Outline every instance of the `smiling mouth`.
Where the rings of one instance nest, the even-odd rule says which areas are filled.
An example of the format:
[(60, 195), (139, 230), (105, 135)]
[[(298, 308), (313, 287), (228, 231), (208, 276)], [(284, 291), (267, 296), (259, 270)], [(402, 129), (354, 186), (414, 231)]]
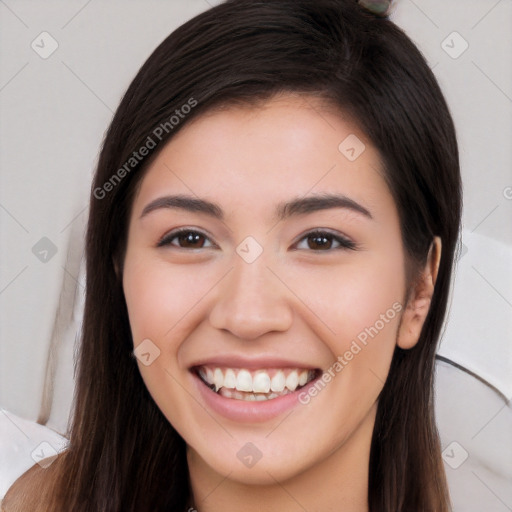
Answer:
[(293, 368), (281, 369), (260, 369), (252, 371), (241, 368), (226, 368), (207, 366), (200, 366), (192, 369), (203, 383), (213, 391), (226, 398), (249, 401), (262, 401), (271, 400), (297, 391), (319, 376), (320, 370), (316, 369)]

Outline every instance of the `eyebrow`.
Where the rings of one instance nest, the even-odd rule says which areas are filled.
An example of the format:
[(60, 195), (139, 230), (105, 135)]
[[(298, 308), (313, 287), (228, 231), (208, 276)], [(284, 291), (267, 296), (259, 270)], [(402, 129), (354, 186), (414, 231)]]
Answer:
[[(282, 221), (290, 217), (328, 209), (337, 208), (347, 209), (364, 216), (370, 219), (374, 219), (369, 210), (349, 197), (339, 194), (321, 194), (312, 196), (295, 198), (289, 201), (278, 204), (275, 211), (275, 220)], [(140, 217), (141, 218), (154, 211), (160, 209), (181, 209), (189, 212), (202, 213), (219, 220), (223, 221), (225, 217), (222, 208), (217, 204), (207, 200), (185, 195), (170, 195), (157, 198), (145, 206)]]

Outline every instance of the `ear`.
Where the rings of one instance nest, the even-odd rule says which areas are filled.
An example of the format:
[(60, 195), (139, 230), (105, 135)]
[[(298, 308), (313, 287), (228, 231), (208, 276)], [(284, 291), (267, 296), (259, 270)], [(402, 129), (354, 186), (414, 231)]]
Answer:
[(405, 349), (409, 349), (416, 345), (429, 310), (439, 267), (442, 247), (440, 238), (437, 235), (433, 240), (430, 247), (425, 266), (410, 292), (408, 301), (404, 312), (401, 319), (397, 337), (397, 343), (400, 348)]

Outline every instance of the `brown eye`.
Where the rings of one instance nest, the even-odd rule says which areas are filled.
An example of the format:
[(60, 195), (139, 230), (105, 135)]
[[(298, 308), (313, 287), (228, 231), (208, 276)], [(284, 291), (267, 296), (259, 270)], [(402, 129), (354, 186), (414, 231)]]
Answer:
[(158, 247), (170, 245), (185, 249), (200, 249), (205, 247), (205, 243), (209, 240), (205, 235), (200, 232), (192, 230), (180, 230), (167, 235), (158, 243)]
[(185, 247), (200, 248), (204, 243), (204, 238), (201, 234), (194, 232), (185, 232), (187, 233), (181, 234), (176, 237), (181, 247)]
[(332, 237), (328, 237), (323, 235), (311, 235), (307, 237), (308, 241), (308, 245), (310, 249), (318, 249), (323, 250), (332, 248)]
[[(327, 232), (321, 231), (315, 231), (308, 234), (299, 241), (297, 248), (302, 249), (309, 249), (317, 252), (322, 251), (329, 251), (332, 249), (356, 249), (356, 244), (347, 238)], [(305, 241), (305, 248), (303, 241)]]

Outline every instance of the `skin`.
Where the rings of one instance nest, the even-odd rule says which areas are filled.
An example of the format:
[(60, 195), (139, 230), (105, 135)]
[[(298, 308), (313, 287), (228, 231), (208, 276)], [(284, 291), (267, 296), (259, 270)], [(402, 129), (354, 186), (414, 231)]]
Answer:
[[(161, 352), (149, 366), (138, 363), (143, 380), (159, 408), (187, 443), (190, 478), (195, 508), (201, 512), (241, 510), (292, 511), (367, 511), (368, 461), (378, 396), (386, 378), (395, 346), (410, 348), (417, 342), (432, 296), (441, 250), (439, 238), (434, 241), (424, 270), (412, 289), (405, 280), (405, 258), (396, 206), (384, 180), (378, 153), (354, 123), (310, 97), (289, 94), (276, 97), (259, 107), (238, 107), (204, 114), (185, 126), (163, 149), (149, 167), (133, 203), (123, 270), (123, 284), (135, 347), (148, 338)], [(269, 421), (244, 423), (229, 420), (206, 407), (188, 367), (199, 359), (225, 354), (292, 358), (325, 371), (350, 348), (352, 341), (397, 303), (403, 307), (314, 398)], [(341, 193), (370, 211), (372, 219), (346, 208), (330, 208), (275, 221), (274, 210), (279, 202), (324, 193)], [(149, 202), (169, 194), (185, 194), (217, 203), (225, 213), (223, 221), (202, 213), (162, 207), (140, 216)], [(356, 250), (340, 248), (333, 237), (320, 249), (307, 234), (317, 227), (356, 242)], [(169, 245), (157, 246), (161, 237), (182, 226), (205, 234), (195, 246), (174, 238)], [(264, 250), (256, 260), (248, 264), (235, 250), (248, 235), (254, 238)], [(365, 151), (352, 162), (337, 147), (351, 133), (365, 143)], [(263, 454), (251, 469), (240, 462), (236, 453), (249, 441)]]

